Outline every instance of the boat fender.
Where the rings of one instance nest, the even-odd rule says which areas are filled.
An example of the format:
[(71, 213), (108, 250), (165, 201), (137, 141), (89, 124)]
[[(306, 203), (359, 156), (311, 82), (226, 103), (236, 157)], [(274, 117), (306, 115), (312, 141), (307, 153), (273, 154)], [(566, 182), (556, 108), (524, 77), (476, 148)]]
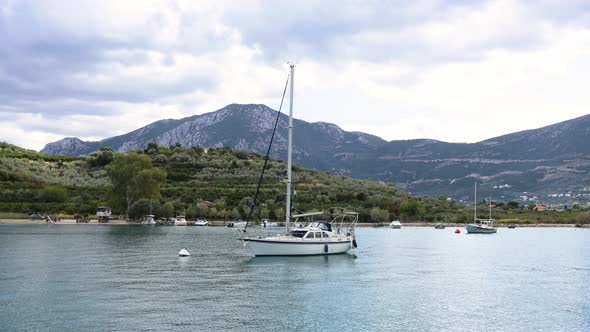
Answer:
[(355, 238), (354, 240), (353, 238), (352, 243), (353, 248), (357, 248), (357, 243)]
[(327, 253), (328, 253), (328, 248), (329, 250), (328, 245), (329, 244), (325, 244), (324, 247), (324, 252)]
[(456, 234), (460, 234), (462, 232), (458, 229), (456, 229), (455, 232)]

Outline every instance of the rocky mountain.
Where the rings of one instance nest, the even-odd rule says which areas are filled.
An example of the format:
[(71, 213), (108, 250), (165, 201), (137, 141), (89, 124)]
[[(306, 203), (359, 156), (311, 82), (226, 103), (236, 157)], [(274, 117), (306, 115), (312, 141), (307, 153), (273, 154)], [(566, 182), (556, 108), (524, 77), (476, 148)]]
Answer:
[[(450, 143), (426, 139), (393, 141), (389, 142), (369, 134), (345, 131), (333, 124), (320, 122), (312, 123), (294, 119), (294, 161), (303, 165), (338, 174), (394, 182), (409, 192), (421, 195), (443, 195), (464, 200), (471, 200), (474, 180), (480, 184), (480, 196), (501, 197), (505, 200), (552, 203), (588, 202), (590, 197), (590, 135), (590, 115), (541, 128), (514, 133), (475, 143)], [(185, 146), (227, 146), (241, 150), (265, 153), (277, 112), (263, 105), (247, 105), (231, 104), (217, 111), (178, 120), (161, 120), (127, 134), (95, 142), (85, 142), (75, 138), (67, 138), (47, 145), (41, 152), (52, 154), (77, 155), (90, 153), (106, 145), (121, 151), (143, 148), (150, 142), (166, 145), (179, 143)], [(275, 158), (286, 158), (288, 116), (281, 113), (272, 153)]]
[[(161, 145), (169, 145), (179, 143), (184, 146), (218, 147), (227, 146), (235, 149), (265, 154), (278, 112), (264, 105), (245, 105), (231, 104), (217, 111), (176, 120), (169, 119), (158, 121), (124, 135), (118, 136), (95, 142), (84, 142), (76, 138), (65, 138), (59, 141), (47, 144), (41, 152), (48, 154), (76, 155), (87, 154), (102, 147), (109, 146), (119, 151), (128, 151), (144, 147), (150, 142), (155, 142)], [(334, 162), (340, 159), (346, 159), (348, 155), (374, 150), (387, 141), (375, 136), (358, 132), (347, 132), (333, 124), (321, 122), (311, 123), (294, 119), (294, 126), (296, 130), (294, 137), (294, 160), (304, 165), (321, 169), (330, 170)], [(277, 158), (285, 158), (287, 148), (288, 116), (281, 113), (271, 154)]]

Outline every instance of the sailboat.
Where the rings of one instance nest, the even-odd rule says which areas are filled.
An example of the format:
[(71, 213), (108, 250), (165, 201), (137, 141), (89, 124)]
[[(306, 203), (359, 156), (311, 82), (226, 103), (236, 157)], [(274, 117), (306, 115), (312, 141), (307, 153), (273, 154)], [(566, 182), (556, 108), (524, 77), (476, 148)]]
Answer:
[[(255, 256), (297, 256), (343, 254), (356, 247), (355, 229), (358, 218), (358, 213), (345, 211), (343, 208), (335, 212), (333, 221), (335, 228), (329, 221), (313, 221), (314, 216), (324, 215), (324, 212), (316, 212), (300, 214), (291, 216), (291, 194), (292, 152), (293, 112), (294, 65), (290, 64), (290, 103), (288, 137), (287, 180), (286, 199), (285, 234), (265, 237), (259, 237), (244, 236), (240, 238), (251, 248)], [(289, 223), (292, 217), (295, 218), (296, 227), (289, 229)], [(302, 219), (312, 219), (304, 226), (296, 221)]]
[(491, 216), (491, 198), (490, 196), (489, 213), (489, 219), (477, 219), (477, 183), (475, 183), (474, 200), (474, 219), (473, 223), (465, 225), (467, 233), (472, 234), (487, 234), (496, 233), (497, 229), (493, 225), (494, 221)]

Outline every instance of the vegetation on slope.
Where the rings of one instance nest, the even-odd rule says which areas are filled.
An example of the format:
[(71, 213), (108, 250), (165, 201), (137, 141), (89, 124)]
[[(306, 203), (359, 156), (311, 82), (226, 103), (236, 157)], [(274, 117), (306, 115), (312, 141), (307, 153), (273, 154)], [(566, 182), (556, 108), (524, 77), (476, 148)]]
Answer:
[[(257, 154), (223, 148), (204, 149), (199, 147), (186, 148), (179, 145), (165, 146), (150, 143), (146, 149), (126, 154), (117, 153), (108, 147), (85, 156), (77, 157), (49, 156), (1, 142), (0, 147), (0, 212), (38, 213), (93, 214), (98, 205), (111, 205), (116, 213), (136, 219), (151, 211), (159, 217), (170, 217), (176, 214), (184, 214), (189, 218), (204, 217), (212, 219), (225, 219), (244, 218), (249, 211), (264, 158)], [(336, 205), (358, 211), (362, 222), (387, 222), (393, 219), (405, 221), (432, 221), (445, 219), (449, 222), (467, 222), (472, 219), (472, 208), (441, 196), (436, 198), (412, 197), (391, 184), (339, 176), (293, 165), (293, 207), (299, 211), (319, 211)], [(258, 202), (255, 218), (284, 219), (286, 162), (272, 159), (268, 163)], [(532, 212), (513, 204), (498, 204), (493, 217), (532, 222), (574, 222), (583, 221), (585, 214), (571, 211), (566, 214)], [(481, 212), (485, 214), (487, 202), (481, 201)]]

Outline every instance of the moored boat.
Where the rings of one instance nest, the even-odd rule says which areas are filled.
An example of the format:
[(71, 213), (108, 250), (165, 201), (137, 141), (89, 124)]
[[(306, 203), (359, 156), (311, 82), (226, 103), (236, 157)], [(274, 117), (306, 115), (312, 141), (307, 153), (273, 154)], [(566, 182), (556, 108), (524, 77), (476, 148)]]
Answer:
[(208, 226), (208, 221), (206, 219), (202, 218), (198, 218), (195, 222), (195, 226)]
[(144, 216), (142, 224), (147, 225), (156, 225), (155, 216), (153, 215), (147, 215), (145, 216)]
[[(331, 223), (327, 221), (314, 221), (311, 219), (305, 226), (295, 227), (289, 230), (288, 234), (261, 238), (248, 237), (243, 238), (253, 251), (256, 256), (297, 256), (342, 254), (347, 252), (357, 246), (354, 235), (354, 231), (358, 218), (358, 213), (349, 211), (339, 210), (334, 213), (334, 218)], [(294, 215), (296, 224), (301, 218), (310, 218), (324, 214), (323, 212), (313, 212), (304, 214)], [(336, 225), (336, 229), (332, 228), (332, 224)]]
[[(246, 232), (247, 222), (240, 238), (251, 248), (255, 256), (295, 256), (340, 254), (348, 252), (352, 248), (356, 248), (355, 229), (358, 218), (358, 214), (354, 212), (347, 212), (342, 209), (333, 210), (335, 218), (331, 221), (337, 225), (333, 230), (331, 223), (324, 221), (313, 221), (314, 216), (324, 215), (322, 211), (291, 216), (292, 151), (293, 116), (294, 67), (291, 63), (289, 76), (290, 90), (290, 103), (288, 135), (287, 174), (285, 221), (285, 234), (265, 237), (259, 236), (248, 236)], [(293, 216), (296, 224), (302, 218), (312, 218), (307, 225), (290, 229), (289, 224)], [(257, 194), (263, 177), (264, 171), (264, 166), (257, 189)], [(273, 132), (267, 155), (272, 145)], [(256, 203), (256, 194), (254, 201)]]
[(186, 226), (187, 224), (187, 222), (184, 216), (177, 216), (174, 221), (174, 225), (177, 226)]
[[(435, 218), (435, 224), (434, 228), (437, 229), (444, 229), (446, 228), (446, 224), (443, 222), (438, 222), (436, 216)], [(446, 220), (446, 217), (443, 219)]]
[(496, 233), (497, 229), (493, 226), (494, 222), (491, 216), (491, 207), (492, 205), (490, 196), (489, 209), (489, 219), (477, 219), (477, 183), (475, 184), (474, 199), (474, 219), (473, 223), (467, 224), (465, 226), (468, 234), (489, 234)]
[(395, 220), (393, 221), (389, 224), (389, 228), (394, 229), (401, 229), (402, 224), (401, 223), (399, 220)]

